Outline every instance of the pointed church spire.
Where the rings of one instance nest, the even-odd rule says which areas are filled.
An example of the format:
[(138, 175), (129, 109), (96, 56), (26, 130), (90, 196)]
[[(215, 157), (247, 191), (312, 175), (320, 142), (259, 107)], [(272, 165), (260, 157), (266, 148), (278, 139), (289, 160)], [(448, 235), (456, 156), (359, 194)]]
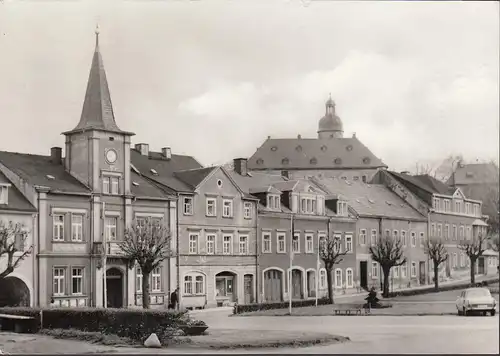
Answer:
[(97, 25), (95, 30), (96, 40), (94, 53), (89, 76), (80, 120), (77, 126), (73, 130), (63, 133), (67, 134), (80, 131), (91, 130), (97, 130), (106, 131), (124, 134), (133, 135), (133, 133), (122, 131), (116, 124), (106, 75), (99, 47), (99, 26)]

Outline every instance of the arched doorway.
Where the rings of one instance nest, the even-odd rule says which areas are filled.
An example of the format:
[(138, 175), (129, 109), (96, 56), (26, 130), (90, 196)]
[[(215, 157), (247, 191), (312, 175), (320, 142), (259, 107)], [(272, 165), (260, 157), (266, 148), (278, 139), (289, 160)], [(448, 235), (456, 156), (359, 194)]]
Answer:
[(0, 279), (0, 307), (10, 306), (11, 307), (30, 307), (30, 293), (29, 289), (25, 283), (20, 279), (16, 277), (12, 276), (8, 276)]
[(123, 307), (123, 282), (124, 280), (122, 271), (116, 267), (112, 267), (107, 270), (106, 274), (106, 278), (107, 308), (119, 308)]
[(237, 281), (236, 274), (226, 271), (217, 274), (216, 273), (215, 280), (216, 296), (217, 306), (222, 306), (228, 303), (232, 303), (236, 301), (237, 297)]
[(297, 269), (293, 269), (292, 272), (292, 290), (291, 288), (292, 294), (292, 299), (303, 299), (302, 278), (303, 278), (302, 273), (302, 271)]
[(253, 289), (254, 291), (253, 284), (253, 275), (251, 274), (245, 274), (244, 277), (244, 300), (245, 304), (249, 304), (254, 302), (254, 296)]
[(283, 299), (282, 295), (283, 277), (283, 273), (276, 269), (271, 269), (264, 272), (264, 300), (267, 302), (281, 302)]

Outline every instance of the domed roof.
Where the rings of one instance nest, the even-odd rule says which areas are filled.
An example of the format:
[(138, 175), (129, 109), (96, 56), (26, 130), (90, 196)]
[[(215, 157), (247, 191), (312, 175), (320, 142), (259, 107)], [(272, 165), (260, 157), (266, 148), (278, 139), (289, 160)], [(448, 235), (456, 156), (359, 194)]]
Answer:
[(326, 108), (326, 112), (324, 116), (320, 119), (318, 128), (318, 132), (327, 131), (343, 131), (343, 125), (340, 117), (336, 115), (335, 110), (335, 104), (331, 97), (330, 97), (325, 104)]

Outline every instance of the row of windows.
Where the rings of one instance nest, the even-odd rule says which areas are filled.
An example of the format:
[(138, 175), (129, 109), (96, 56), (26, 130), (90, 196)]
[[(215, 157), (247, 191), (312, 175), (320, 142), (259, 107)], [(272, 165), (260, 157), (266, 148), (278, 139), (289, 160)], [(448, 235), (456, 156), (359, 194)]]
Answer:
[[(162, 267), (158, 267), (154, 269), (150, 275), (150, 288), (151, 292), (155, 293), (163, 291), (162, 290)], [(143, 277), (142, 271), (140, 267), (136, 267), (136, 292), (138, 293), (142, 293), (142, 289)]]
[(465, 203), (460, 200), (453, 200), (454, 204), (452, 208), (452, 200), (449, 199), (433, 198), (433, 205), (434, 209), (438, 212), (453, 212), (472, 216), (481, 217), (481, 209), (480, 204), (475, 203), (465, 202)]
[(464, 238), (468, 240), (472, 239), (472, 226), (466, 226), (460, 225), (457, 229), (457, 225), (453, 225), (451, 230), (449, 224), (445, 224), (443, 230), (443, 225), (440, 223), (437, 224), (432, 222), (431, 227), (431, 231), (430, 233), (432, 237), (445, 238), (445, 240), (449, 240), (450, 238), (455, 241), (464, 239)]
[[(417, 233), (414, 231), (409, 231), (409, 239), (408, 236), (408, 231), (404, 230), (393, 230), (391, 235), (391, 230), (385, 229), (385, 238), (392, 238), (397, 241), (400, 241), (403, 247), (410, 245), (413, 247), (417, 247)], [(376, 246), (378, 239), (378, 232), (376, 229), (372, 229), (370, 233), (370, 238), (368, 242), (367, 229), (359, 229), (358, 241), (361, 246), (367, 245)], [(420, 246), (423, 247), (424, 245), (424, 241), (425, 235), (423, 231), (419, 233)]]
[[(76, 295), (83, 295), (84, 291), (84, 285), (83, 281), (84, 273), (84, 267), (54, 267), (53, 272), (53, 296)], [(67, 289), (66, 281), (68, 269), (69, 269), (70, 273), (69, 277), (70, 281), (70, 291), (65, 290)]]
[(106, 194), (117, 195), (120, 193), (119, 190), (119, 177), (113, 176), (104, 176), (102, 179), (102, 190), (103, 194)]
[[(406, 262), (403, 265), (399, 266), (395, 266), (391, 269), (391, 273), (394, 278), (407, 278), (408, 274), (408, 262)], [(378, 278), (380, 274), (383, 274), (380, 270), (380, 265), (376, 262), (372, 261), (372, 272), (371, 274), (373, 279), (374, 279)], [(412, 278), (418, 277), (417, 276), (417, 262), (413, 261), (411, 261), (410, 268), (410, 274)]]
[[(234, 214), (233, 209), (233, 199), (222, 199), (222, 217), (232, 218)], [(208, 197), (206, 199), (206, 216), (213, 217), (217, 217), (217, 199)], [(193, 197), (183, 197), (183, 215), (193, 215), (194, 211), (194, 201)], [(243, 214), (245, 219), (252, 219), (252, 203), (248, 202), (244, 202), (243, 207)]]
[[(304, 233), (304, 253), (313, 253), (319, 250), (314, 248), (314, 234), (310, 233)], [(262, 232), (262, 253), (272, 253), (272, 236), (271, 232)], [(276, 253), (286, 253), (286, 233), (278, 232), (276, 238)], [(300, 233), (294, 233), (292, 241), (292, 253), (301, 253), (301, 244)], [(345, 251), (352, 252), (353, 250), (353, 236), (346, 234), (344, 240), (344, 245)], [(325, 237), (320, 235), (319, 237), (319, 247)], [(341, 234), (334, 234), (334, 238), (341, 239)], [(342, 246), (339, 245), (339, 249), (342, 250)]]
[[(217, 248), (219, 244), (217, 242), (217, 234), (213, 233), (206, 233), (205, 238), (206, 242), (205, 251), (206, 254), (217, 254), (218, 250)], [(222, 237), (222, 251), (221, 251), (223, 255), (233, 255), (233, 234), (223, 234)], [(189, 254), (200, 254), (200, 235), (197, 233), (189, 233)], [(243, 255), (248, 255), (248, 244), (249, 236), (240, 234), (238, 237), (238, 254)]]

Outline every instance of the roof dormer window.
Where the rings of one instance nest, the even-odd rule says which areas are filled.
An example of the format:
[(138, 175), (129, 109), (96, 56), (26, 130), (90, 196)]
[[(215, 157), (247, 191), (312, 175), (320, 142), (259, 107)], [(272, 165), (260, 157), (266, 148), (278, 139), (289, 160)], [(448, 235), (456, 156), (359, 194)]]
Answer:
[(1, 184), (0, 182), (0, 204), (8, 204), (8, 189), (10, 185), (11, 184)]
[(280, 200), (280, 196), (275, 194), (268, 194), (267, 197), (267, 208), (273, 210), (281, 210)]
[(337, 215), (342, 216), (346, 216), (348, 215), (348, 211), (347, 202), (345, 201), (340, 201), (340, 199), (337, 203)]
[(436, 211), (440, 211), (441, 210), (440, 203), (440, 199), (438, 198), (434, 198), (433, 201), (434, 208)]

